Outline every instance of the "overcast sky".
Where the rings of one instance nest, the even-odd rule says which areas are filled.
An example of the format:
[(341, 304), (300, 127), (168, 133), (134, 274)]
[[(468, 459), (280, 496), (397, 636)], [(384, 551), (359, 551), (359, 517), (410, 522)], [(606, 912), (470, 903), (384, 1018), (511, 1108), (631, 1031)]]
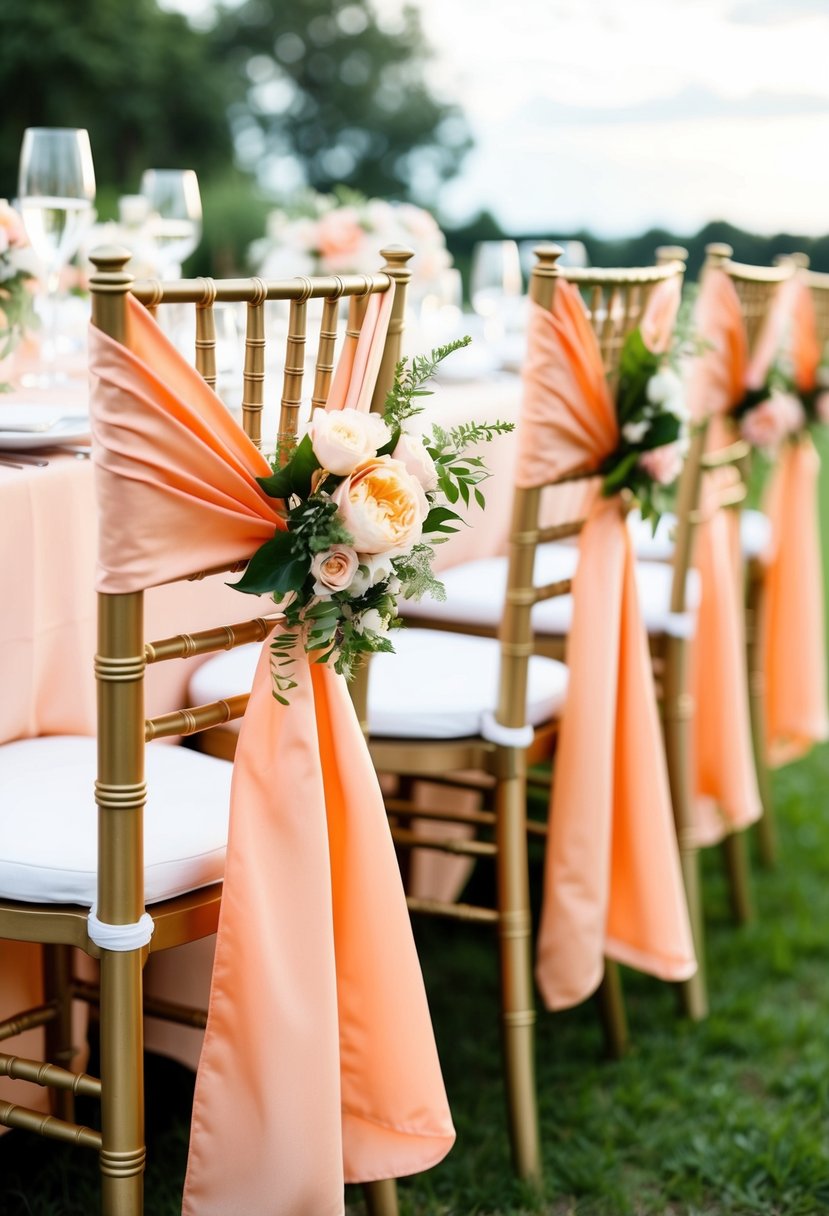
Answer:
[[(601, 234), (631, 234), (655, 223), (688, 233), (710, 219), (721, 218), (760, 232), (787, 230), (808, 235), (829, 232), (829, 0), (414, 0), (437, 55), (432, 82), (465, 109), (477, 142), (458, 179), (445, 188), (440, 202), (445, 215), (459, 220), (486, 206), (510, 229), (550, 233), (585, 226)], [(392, 20), (402, 0), (373, 0), (382, 20)], [(171, 6), (192, 7), (204, 0), (166, 0)]]

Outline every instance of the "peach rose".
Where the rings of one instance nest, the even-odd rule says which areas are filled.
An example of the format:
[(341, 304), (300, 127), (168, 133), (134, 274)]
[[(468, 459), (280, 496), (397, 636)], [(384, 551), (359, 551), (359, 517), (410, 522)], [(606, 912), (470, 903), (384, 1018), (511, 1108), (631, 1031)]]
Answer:
[(334, 546), (315, 555), (311, 564), (311, 574), (315, 577), (314, 593), (319, 596), (325, 596), (335, 592), (344, 591), (350, 586), (359, 565), (358, 555), (354, 549), (344, 546)]
[(339, 207), (322, 216), (317, 223), (316, 236), (316, 247), (320, 257), (334, 268), (346, 268), (353, 264), (360, 251), (365, 235), (356, 210), (351, 207)]
[(327, 411), (320, 408), (314, 411), (309, 430), (313, 451), (323, 468), (336, 475), (349, 475), (355, 468), (376, 454), (377, 450), (389, 441), (388, 429), (379, 415), (348, 409)]
[(681, 473), (684, 457), (684, 445), (678, 441), (651, 449), (642, 453), (638, 461), (639, 466), (655, 481), (662, 485), (671, 485)]
[(826, 391), (819, 394), (816, 399), (815, 405), (815, 409), (818, 420), (825, 425), (829, 424), (829, 392)]
[(391, 551), (406, 552), (421, 538), (423, 523), (428, 513), (429, 507), (423, 488), (401, 462), (386, 455), (365, 461), (331, 495), (337, 504), (342, 522), (351, 535), (354, 546), (361, 554), (377, 554)]
[(392, 453), (392, 458), (399, 461), (405, 466), (409, 473), (417, 479), (425, 491), (433, 491), (437, 488), (438, 480), (436, 467), (421, 438), (405, 433), (401, 433), (399, 440)]
[(769, 398), (747, 412), (741, 420), (740, 429), (743, 438), (754, 447), (772, 449), (777, 447), (788, 435), (802, 426), (803, 420), (803, 410), (799, 401), (789, 394), (774, 391)]

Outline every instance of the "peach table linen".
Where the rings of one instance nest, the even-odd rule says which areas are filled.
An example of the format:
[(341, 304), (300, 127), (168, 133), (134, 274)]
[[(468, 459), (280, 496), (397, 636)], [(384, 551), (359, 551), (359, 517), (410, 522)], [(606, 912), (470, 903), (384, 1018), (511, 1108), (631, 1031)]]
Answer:
[[(695, 706), (692, 735), (695, 788), (693, 838), (700, 847), (716, 843), (732, 830), (745, 827), (760, 818), (761, 806), (752, 747), (747, 681), (742, 568), (736, 512), (717, 507), (721, 490), (731, 484), (727, 470), (705, 474), (701, 496), (703, 520), (695, 532), (695, 562), (700, 574), (701, 595), (696, 632), (691, 651), (690, 680)], [(710, 268), (704, 273), (695, 311), (695, 330), (709, 346), (693, 363), (688, 382), (688, 404), (695, 422), (708, 421), (706, 449), (713, 452), (734, 440), (726, 417), (745, 392), (749, 353), (740, 305), (733, 283), (721, 269)]]
[[(765, 562), (760, 620), (760, 639), (765, 695), (766, 748), (770, 764), (782, 764), (805, 754), (813, 743), (827, 739), (828, 729), (825, 634), (818, 494), (820, 461), (811, 436), (807, 432), (784, 445), (777, 459), (763, 504), (772, 526), (772, 543)], [(807, 392), (815, 390), (821, 352), (811, 291), (799, 276), (790, 281), (789, 335), (778, 332), (771, 359), (782, 349), (791, 358), (797, 389)]]
[[(312, 667), (299, 655), (290, 707), (279, 706), (271, 694), (268, 649), (265, 645), (240, 735), (231, 799), (231, 829), (207, 1030), (197, 1080), (184, 1208), (185, 1216), (322, 1216), (343, 1212), (343, 1182), (396, 1176), (425, 1169), (443, 1157), (454, 1140), (405, 903), (379, 789), (344, 684), (331, 670)], [(121, 593), (249, 555), (278, 526), (273, 505), (253, 480), (268, 467), (211, 391), (171, 347), (144, 310), (130, 299), (127, 350), (95, 330), (90, 340), (93, 375), (93, 418), (99, 491), (111, 522), (102, 530), (100, 587)], [(342, 405), (357, 376), (361, 406), (369, 393), (373, 353), (364, 364), (365, 344), (382, 343), (390, 302), (388, 295), (372, 302), (352, 368), (338, 377), (334, 388)], [(138, 525), (126, 549), (117, 536), (117, 519)]]
[[(585, 999), (600, 983), (605, 955), (672, 981), (686, 979), (697, 969), (681, 874), (648, 648), (637, 599), (633, 556), (619, 498), (595, 500), (580, 538), (580, 558), (573, 589), (573, 621), (568, 641), (569, 691), (562, 718), (553, 786), (536, 975), (545, 1003), (555, 1010)], [(618, 426), (596, 339), (576, 289), (559, 280), (551, 312), (531, 304), (524, 405), (518, 435), (517, 485), (536, 487), (582, 468), (596, 468), (619, 444)]]

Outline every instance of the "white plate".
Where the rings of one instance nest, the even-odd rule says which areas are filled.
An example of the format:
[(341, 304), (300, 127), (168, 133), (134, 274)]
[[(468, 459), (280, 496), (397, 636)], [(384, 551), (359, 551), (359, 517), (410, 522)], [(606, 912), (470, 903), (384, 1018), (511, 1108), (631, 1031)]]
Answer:
[[(62, 407), (51, 403), (35, 402), (4, 403), (0, 397), (0, 451), (18, 451), (42, 448), (87, 439), (90, 434), (89, 420), (81, 405), (70, 405)], [(5, 421), (9, 427), (2, 426)]]

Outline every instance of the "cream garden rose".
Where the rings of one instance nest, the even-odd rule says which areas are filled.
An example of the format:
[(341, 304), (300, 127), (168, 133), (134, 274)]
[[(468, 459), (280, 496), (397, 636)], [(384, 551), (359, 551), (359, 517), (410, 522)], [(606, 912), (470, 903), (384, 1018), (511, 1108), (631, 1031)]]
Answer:
[(348, 589), (351, 585), (358, 568), (359, 560), (357, 552), (352, 548), (345, 546), (334, 546), (315, 555), (311, 564), (311, 573), (315, 579), (314, 594), (322, 596)]
[(411, 548), (420, 538), (429, 507), (424, 490), (418, 480), (409, 473), (405, 465), (389, 456), (380, 456), (363, 462), (331, 495), (337, 504), (342, 521), (351, 536), (354, 547), (361, 554), (381, 554), (393, 550), (402, 553)]
[(392, 453), (392, 458), (401, 462), (406, 468), (419, 482), (426, 492), (435, 491), (438, 484), (437, 469), (421, 438), (404, 432), (400, 436), (399, 440)]
[(314, 454), (323, 468), (336, 475), (342, 476), (350, 474), (356, 467), (375, 455), (378, 449), (389, 441), (388, 429), (378, 414), (366, 413), (349, 408), (329, 411), (317, 408), (312, 416), (309, 433)]

